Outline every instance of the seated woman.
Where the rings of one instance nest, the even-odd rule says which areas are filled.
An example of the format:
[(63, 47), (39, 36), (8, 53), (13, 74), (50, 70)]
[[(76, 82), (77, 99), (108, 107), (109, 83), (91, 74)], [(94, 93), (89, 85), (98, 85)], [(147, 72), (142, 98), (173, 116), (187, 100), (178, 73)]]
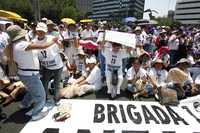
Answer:
[(134, 58), (132, 61), (132, 67), (128, 70), (127, 74), (128, 86), (128, 90), (133, 93), (133, 99), (135, 99), (140, 96), (142, 96), (147, 97), (152, 95), (153, 89), (152, 91), (153, 87), (149, 84), (148, 85), (147, 78), (147, 74), (146, 70), (145, 70), (141, 67), (141, 63), (139, 59), (138, 58)]
[(154, 80), (156, 84), (157, 87), (166, 86), (167, 82), (167, 80), (168, 72), (164, 69), (164, 65), (162, 60), (161, 59), (157, 59), (157, 60), (153, 62), (152, 67), (149, 73), (150, 78)]
[(89, 92), (92, 92), (100, 90), (102, 86), (101, 79), (101, 73), (100, 69), (97, 65), (97, 62), (95, 58), (94, 57), (90, 57), (92, 58), (86, 59), (87, 69), (88, 70), (87, 73), (89, 74), (86, 74), (78, 79), (73, 81), (72, 84), (67, 87), (62, 89), (60, 92), (60, 97), (69, 98), (71, 98), (75, 96), (81, 96)]

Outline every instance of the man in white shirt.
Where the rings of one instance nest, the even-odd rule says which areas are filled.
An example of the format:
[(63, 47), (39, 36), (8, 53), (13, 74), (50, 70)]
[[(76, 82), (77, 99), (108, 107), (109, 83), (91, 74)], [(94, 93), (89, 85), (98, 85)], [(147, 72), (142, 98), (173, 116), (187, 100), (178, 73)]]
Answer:
[[(61, 83), (61, 76), (63, 69), (63, 63), (60, 54), (60, 46), (59, 46), (56, 44), (53, 45), (45, 49), (39, 51), (38, 56), (42, 67), (41, 69), (42, 79), (43, 85), (46, 91), (46, 95), (47, 93), (48, 94), (48, 84), (51, 79), (53, 77), (55, 90), (54, 99), (56, 103), (59, 99), (58, 93), (61, 88), (62, 88)], [(45, 23), (39, 22), (41, 23), (38, 23), (36, 28), (37, 34), (36, 38), (33, 41), (34, 43), (42, 45), (43, 44), (47, 42), (53, 38), (53, 36), (46, 35), (47, 31), (47, 27)], [(48, 99), (48, 95), (47, 95), (47, 99)]]
[(58, 38), (53, 38), (44, 44), (42, 45), (38, 45), (31, 42), (27, 42), (25, 39), (25, 35), (27, 32), (16, 25), (11, 25), (13, 26), (8, 27), (7, 32), (12, 42), (13, 48), (13, 56), (14, 60), (17, 64), (18, 68), (18, 74), (20, 79), (28, 89), (26, 94), (23, 99), (20, 106), (22, 108), (28, 108), (32, 104), (31, 101), (35, 102), (34, 103), (33, 109), (29, 111), (27, 115), (31, 116), (33, 120), (37, 120), (42, 118), (47, 115), (48, 111), (44, 107), (46, 99), (46, 96), (45, 91), (39, 76), (39, 68), (38, 51), (35, 49), (44, 49), (56, 43), (57, 43)]
[(65, 54), (68, 58), (69, 63), (72, 64), (73, 62), (73, 58), (76, 54), (77, 55), (79, 45), (78, 40), (79, 42), (79, 36), (77, 30), (76, 32), (77, 28), (75, 24), (69, 24), (68, 27), (64, 33), (63, 31), (63, 39), (65, 43), (66, 41), (66, 45), (64, 42), (63, 46), (64, 44), (64, 52)]
[(91, 40), (95, 37), (93, 36), (94, 34), (91, 28), (90, 29), (90, 25), (88, 25), (85, 27), (87, 28), (82, 31), (81, 32), (81, 39), (86, 40)]

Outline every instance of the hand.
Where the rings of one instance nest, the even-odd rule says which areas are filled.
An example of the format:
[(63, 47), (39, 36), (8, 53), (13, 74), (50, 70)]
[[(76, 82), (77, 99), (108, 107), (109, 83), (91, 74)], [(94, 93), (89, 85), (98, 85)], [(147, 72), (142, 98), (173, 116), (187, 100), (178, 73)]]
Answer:
[(55, 43), (58, 43), (58, 38), (56, 37), (51, 40)]
[(147, 81), (147, 77), (143, 76), (142, 78), (141, 76), (142, 81), (146, 83)]

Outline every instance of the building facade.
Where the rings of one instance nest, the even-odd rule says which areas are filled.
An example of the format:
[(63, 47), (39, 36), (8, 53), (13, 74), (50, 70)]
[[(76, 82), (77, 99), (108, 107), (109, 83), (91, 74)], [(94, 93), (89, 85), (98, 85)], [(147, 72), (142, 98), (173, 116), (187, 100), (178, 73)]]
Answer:
[(126, 17), (130, 17), (143, 18), (143, 14), (144, 8), (145, 0), (93, 0), (92, 3), (92, 18), (98, 20), (108, 20), (119, 19), (119, 20)]
[(83, 16), (87, 14), (92, 12), (92, 0), (76, 0), (76, 8), (81, 14)]
[(183, 24), (200, 24), (200, 0), (178, 0), (176, 4), (175, 19), (179, 21)]

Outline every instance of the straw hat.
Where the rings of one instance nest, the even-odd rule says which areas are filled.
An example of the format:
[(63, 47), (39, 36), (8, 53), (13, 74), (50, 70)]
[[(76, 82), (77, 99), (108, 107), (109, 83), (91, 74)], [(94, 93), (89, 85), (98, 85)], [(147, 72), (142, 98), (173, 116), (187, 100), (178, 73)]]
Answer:
[(7, 32), (9, 36), (11, 41), (13, 42), (25, 37), (25, 36), (27, 33), (28, 32), (17, 25), (12, 25), (8, 27), (6, 31)]
[(37, 24), (36, 31), (42, 31), (46, 33), (47, 31), (47, 25), (45, 23), (41, 22), (40, 22)]

